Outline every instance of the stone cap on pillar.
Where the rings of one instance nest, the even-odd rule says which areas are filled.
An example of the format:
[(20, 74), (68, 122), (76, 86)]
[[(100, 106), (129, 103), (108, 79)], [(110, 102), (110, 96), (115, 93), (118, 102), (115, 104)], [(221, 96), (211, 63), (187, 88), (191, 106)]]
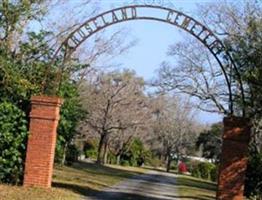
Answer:
[(58, 97), (40, 96), (34, 96), (31, 98), (31, 102), (32, 108), (30, 114), (30, 118), (40, 119), (53, 120), (59, 120), (59, 114), (60, 108), (63, 102), (63, 100), (62, 99)]
[(59, 106), (59, 107), (63, 104), (63, 100), (59, 97), (52, 96), (54, 97), (48, 96), (34, 96), (32, 97), (31, 98), (31, 103), (34, 104), (46, 105), (50, 105)]
[(250, 136), (249, 134), (252, 126), (249, 118), (248, 118), (232, 116), (230, 117), (226, 117), (223, 119), (224, 125), (224, 133), (223, 138), (224, 140), (241, 141), (248, 141), (250, 140)]

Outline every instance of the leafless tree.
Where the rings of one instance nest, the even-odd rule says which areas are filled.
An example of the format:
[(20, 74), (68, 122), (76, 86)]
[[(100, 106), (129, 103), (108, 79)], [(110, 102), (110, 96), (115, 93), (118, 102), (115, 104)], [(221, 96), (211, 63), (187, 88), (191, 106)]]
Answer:
[[(93, 130), (94, 133), (100, 135), (100, 140), (98, 148), (98, 155), (97, 159), (98, 163), (106, 163), (109, 144), (117, 142), (120, 138), (124, 140), (123, 143), (129, 142), (130, 134), (126, 134), (126, 130), (131, 131), (143, 124), (143, 120), (142, 119), (146, 112), (146, 101), (143, 93), (144, 87), (143, 79), (138, 77), (133, 72), (127, 71), (122, 72), (113, 72), (105, 74), (98, 74), (95, 80), (92, 80), (88, 83), (83, 84), (80, 89), (83, 104), (89, 112), (89, 117), (86, 121), (89, 128)], [(117, 135), (120, 134), (120, 137)]]
[[(229, 1), (222, 1), (218, 4), (211, 4), (208, 6), (199, 6), (198, 13), (206, 24), (212, 25), (210, 28), (218, 35), (224, 38), (226, 44), (234, 48), (241, 40), (242, 44), (242, 49), (238, 53), (243, 54), (234, 57), (235, 62), (237, 62), (241, 75), (244, 80), (244, 86), (246, 98), (248, 105), (245, 105), (247, 109), (247, 116), (251, 118), (253, 123), (253, 131), (252, 144), (257, 152), (261, 152), (262, 146), (261, 109), (261, 89), (262, 83), (260, 78), (255, 78), (260, 76), (255, 64), (259, 68), (261, 64), (259, 60), (261, 56), (261, 34), (262, 8), (261, 1), (251, 0), (248, 1), (244, 0), (235, 2)], [(257, 31), (255, 31), (251, 28), (256, 21), (258, 25)], [(251, 70), (249, 72), (246, 66), (251, 66)], [(252, 58), (251, 56), (255, 51), (256, 53)], [(251, 61), (247, 63), (246, 59)]]
[(210, 112), (227, 113), (227, 108), (225, 107), (228, 102), (228, 94), (224, 78), (221, 70), (206, 48), (201, 44), (195, 41), (196, 40), (191, 38), (187, 38), (183, 41), (170, 46), (168, 53), (174, 60), (173, 64), (167, 62), (163, 62), (159, 71), (158, 78), (155, 84), (160, 87), (161, 91), (174, 91), (178, 93), (184, 93), (198, 100), (198, 104), (197, 105), (201, 110)]
[(188, 147), (194, 144), (195, 133), (194, 130), (194, 120), (193, 116), (192, 107), (188, 101), (183, 101), (177, 97), (164, 96), (160, 96), (155, 99), (156, 100), (154, 108), (154, 114), (155, 122), (153, 126), (155, 134), (157, 135), (162, 144), (164, 150), (166, 163), (166, 170), (169, 171), (171, 163), (175, 155), (179, 159), (180, 156), (184, 154), (185, 155)]

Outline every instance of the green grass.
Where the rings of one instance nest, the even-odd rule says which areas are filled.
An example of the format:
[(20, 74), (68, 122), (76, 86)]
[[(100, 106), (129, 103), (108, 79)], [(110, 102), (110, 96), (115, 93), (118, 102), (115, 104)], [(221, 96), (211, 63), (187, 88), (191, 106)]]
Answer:
[(103, 188), (111, 186), (125, 179), (138, 174), (145, 172), (145, 170), (141, 168), (128, 167), (114, 166), (110, 165), (104, 166), (88, 163), (78, 163), (71, 167), (60, 167), (55, 170), (54, 176), (53, 187), (60, 188), (70, 190), (75, 193), (83, 196), (87, 196), (91, 194), (96, 193), (102, 190)]
[[(106, 166), (102, 166), (90, 163), (76, 163), (72, 166), (68, 167), (62, 167), (56, 166), (55, 168), (52, 187), (51, 189), (25, 188), (18, 186), (0, 185), (0, 200), (78, 200), (85, 196), (91, 196), (99, 192), (105, 188), (113, 185), (123, 180), (132, 176), (144, 173), (146, 169), (130, 167), (112, 166), (108, 165)], [(215, 195), (216, 185), (213, 183), (188, 176), (181, 175), (177, 175), (176, 182), (176, 190), (181, 199), (185, 200), (189, 199), (204, 200), (211, 200), (215, 199)]]
[(177, 184), (177, 189), (179, 197), (184, 200), (188, 199), (205, 200), (213, 200), (215, 199), (216, 189), (216, 185), (215, 183), (203, 180), (188, 176), (182, 175), (178, 175), (176, 180)]
[(127, 178), (144, 172), (144, 169), (128, 167), (112, 166), (100, 166), (95, 164), (87, 163), (77, 163), (72, 166), (68, 167), (62, 167), (56, 166), (54, 172), (53, 183), (51, 189), (25, 188), (18, 186), (0, 185), (0, 200), (79, 200), (83, 196), (87, 196), (91, 194), (96, 193), (100, 191), (104, 188), (115, 184)]

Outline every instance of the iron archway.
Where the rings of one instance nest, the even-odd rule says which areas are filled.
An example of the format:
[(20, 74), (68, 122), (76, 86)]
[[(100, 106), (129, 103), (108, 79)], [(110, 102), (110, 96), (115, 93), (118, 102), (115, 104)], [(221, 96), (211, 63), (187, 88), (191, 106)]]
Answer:
[[(107, 27), (116, 24), (127, 21), (140, 20), (150, 20), (162, 22), (170, 24), (180, 28), (187, 32), (199, 40), (210, 52), (214, 57), (218, 63), (224, 76), (229, 96), (229, 110), (227, 114), (231, 116), (234, 112), (232, 85), (231, 78), (227, 75), (233, 72), (236, 74), (238, 82), (238, 88), (242, 101), (243, 106), (242, 115), (245, 116), (245, 96), (241, 77), (235, 64), (231, 56), (223, 43), (211, 30), (195, 19), (179, 11), (166, 7), (155, 5), (133, 5), (125, 6), (109, 10), (87, 20), (75, 30), (71, 32), (61, 45), (55, 52), (51, 65), (54, 64), (56, 58), (59, 56), (63, 56), (63, 63), (61, 67), (62, 72), (63, 65), (71, 56), (74, 51), (86, 40), (94, 34)], [(157, 16), (151, 15), (145, 16), (140, 13), (144, 9), (150, 9), (153, 11), (160, 11), (162, 16)]]

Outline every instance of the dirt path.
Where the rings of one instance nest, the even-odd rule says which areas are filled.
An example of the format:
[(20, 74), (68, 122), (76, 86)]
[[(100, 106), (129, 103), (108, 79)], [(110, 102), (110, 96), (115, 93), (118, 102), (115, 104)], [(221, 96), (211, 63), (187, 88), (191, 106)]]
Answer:
[(178, 200), (177, 195), (175, 187), (176, 180), (175, 175), (162, 172), (153, 171), (149, 171), (147, 174), (134, 177), (124, 181), (116, 185), (106, 189), (98, 194), (85, 200)]

